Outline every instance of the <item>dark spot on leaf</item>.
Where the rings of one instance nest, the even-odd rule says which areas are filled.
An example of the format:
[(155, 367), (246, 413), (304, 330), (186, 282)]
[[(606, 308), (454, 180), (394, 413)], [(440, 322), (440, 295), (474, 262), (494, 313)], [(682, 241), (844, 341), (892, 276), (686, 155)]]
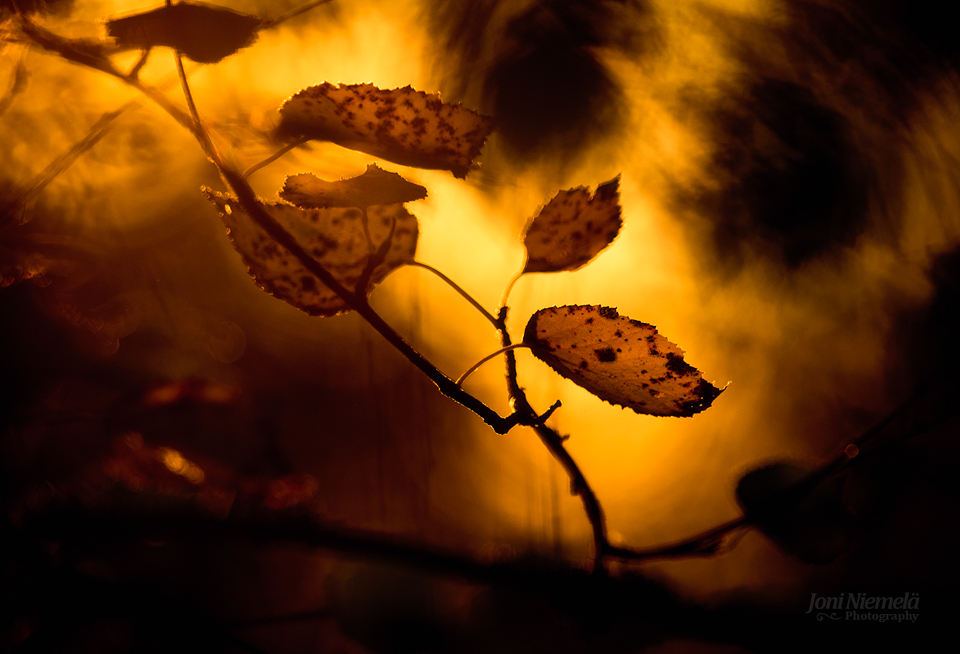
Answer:
[(617, 355), (615, 351), (610, 347), (606, 347), (606, 348), (594, 350), (598, 359), (603, 362), (613, 362), (617, 360)]
[(681, 356), (671, 352), (667, 354), (667, 361), (666, 366), (668, 370), (681, 376), (684, 376), (697, 373), (696, 369), (685, 362)]
[(601, 316), (608, 319), (613, 320), (618, 318), (619, 314), (615, 308), (605, 307), (600, 307), (598, 311)]

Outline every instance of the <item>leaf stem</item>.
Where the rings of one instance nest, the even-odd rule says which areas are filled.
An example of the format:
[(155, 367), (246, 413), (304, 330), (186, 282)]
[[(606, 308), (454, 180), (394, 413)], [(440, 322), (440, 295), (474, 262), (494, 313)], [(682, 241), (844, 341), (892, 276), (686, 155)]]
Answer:
[(481, 359), (459, 377), (456, 382), (457, 386), (462, 386), (467, 377), (481, 367), (486, 362), (508, 351), (529, 346), (524, 343), (518, 343), (504, 347), (493, 353)]
[(499, 321), (466, 291), (451, 279), (439, 270), (427, 264), (417, 261), (412, 261), (409, 265), (420, 267), (433, 273), (450, 286), (456, 291), (484, 316), (495, 328), (499, 329)]
[(244, 179), (277, 160), (287, 153), (309, 141), (310, 139), (303, 137), (281, 148), (276, 152), (265, 159), (251, 166), (241, 174)]
[(503, 308), (507, 307), (508, 303), (509, 296), (514, 286), (519, 279), (523, 276), (524, 272), (525, 271), (521, 270), (510, 280), (505, 289), (502, 295), (500, 303), (500, 310), (503, 310)]

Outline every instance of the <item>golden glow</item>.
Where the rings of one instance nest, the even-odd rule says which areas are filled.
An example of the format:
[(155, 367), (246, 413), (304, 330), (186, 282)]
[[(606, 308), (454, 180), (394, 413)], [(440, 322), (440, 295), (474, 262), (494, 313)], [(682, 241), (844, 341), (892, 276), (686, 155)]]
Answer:
[[(842, 265), (812, 262), (789, 278), (758, 256), (724, 283), (710, 276), (707, 262), (696, 260), (697, 216), (675, 216), (668, 197), (672, 187), (715, 189), (727, 182), (711, 164), (717, 152), (705, 117), (684, 103), (690, 97), (711, 108), (736, 97), (752, 74), (733, 53), (744, 41), (761, 47), (771, 68), (789, 70), (789, 57), (774, 31), (787, 25), (782, 4), (774, 0), (653, 1), (663, 45), (642, 62), (600, 51), (627, 96), (629, 114), (624, 134), (603, 151), (592, 151), (563, 175), (536, 170), (514, 177), (495, 171), (463, 181), (444, 173), (379, 163), (428, 189), (428, 199), (407, 205), (420, 221), (419, 259), (445, 272), (493, 312), (505, 285), (522, 266), (521, 229), (559, 189), (595, 185), (622, 173), (623, 231), (611, 247), (580, 272), (526, 275), (512, 290), (510, 327), (517, 338), (533, 311), (556, 304), (599, 304), (617, 307), (621, 314), (655, 324), (716, 385), (732, 384), (707, 412), (690, 419), (649, 418), (605, 404), (519, 350), (520, 381), (538, 409), (562, 401), (550, 424), (571, 437), (566, 443), (603, 502), (612, 536), (632, 546), (647, 547), (679, 539), (738, 515), (732, 489), (742, 473), (775, 457), (821, 457), (866, 425), (839, 423), (838, 406), (881, 416), (893, 400), (885, 396), (883, 348), (892, 325), (890, 307), (921, 306), (932, 292), (925, 272), (933, 257), (960, 242), (960, 225), (940, 219), (960, 214), (958, 184), (942, 170), (960, 156), (960, 109), (956, 87), (930, 94), (906, 128), (899, 156), (906, 178), (901, 232), (894, 239), (866, 234), (845, 252)], [(271, 128), (281, 101), (303, 87), (324, 81), (436, 90), (445, 75), (443, 54), (427, 33), (419, 2), (339, 1), (336, 17), (307, 18), (261, 34), (256, 44), (215, 66), (194, 67), (190, 79), (198, 106), (227, 157), (244, 169), (272, 153), (253, 133)], [(572, 558), (588, 556), (589, 526), (564, 474), (529, 430), (497, 436), (471, 417), (434, 426), (436, 432), (474, 429), (469, 453), (447, 450), (444, 435), (435, 436), (440, 462), (423, 483), (432, 515), (448, 516), (480, 540), (544, 550), (558, 543)], [(216, 184), (216, 175), (189, 135), (148, 101), (122, 118), (113, 134), (54, 182), (43, 196), (67, 223), (83, 224), (107, 239), (119, 229), (132, 241), (147, 240), (139, 231), (164, 222), (171, 197), (195, 197), (200, 184)], [(324, 373), (339, 380), (344, 390), (368, 390), (375, 404), (378, 384), (400, 376), (407, 364), (388, 357), (368, 367), (364, 357), (377, 352), (355, 315), (318, 322), (256, 291), (224, 238), (216, 255), (235, 262), (227, 274), (237, 290), (223, 303), (249, 333), (232, 322), (225, 327), (197, 308), (171, 303), (144, 308), (145, 320), (170, 320), (169, 333), (194, 348), (154, 363), (176, 380), (203, 367), (187, 354), (210, 353), (204, 371), (241, 360), (249, 338), (266, 356), (289, 362), (324, 355)], [(100, 74), (39, 55), (30, 57), (34, 120), (22, 122), (2, 143), (5, 164), (34, 174), (68, 144), (78, 141), (97, 118), (138, 95)], [(389, 275), (371, 302), (452, 378), (500, 346), (491, 325), (440, 281), (420, 268), (408, 267)], [(656, 565), (657, 570), (702, 591), (762, 582), (764, 573), (788, 566), (751, 534), (730, 558)], [(327, 180), (360, 175), (373, 158), (326, 143), (290, 153), (250, 178), (259, 195), (273, 200), (286, 175), (310, 171)], [(509, 412), (501, 367), (491, 362), (472, 374), (465, 387), (501, 413)], [(74, 22), (50, 20), (50, 29), (82, 35), (83, 21), (143, 7), (141, 2), (83, 3)], [(160, 448), (158, 458), (168, 470), (200, 485), (205, 471), (172, 448)], [(141, 75), (157, 86), (172, 78), (170, 52), (157, 52)], [(172, 383), (148, 393), (147, 404), (165, 405), (183, 397), (183, 388)], [(278, 508), (298, 491), (278, 480), (268, 494)], [(178, 283), (187, 288), (203, 275), (201, 266)], [(218, 391), (209, 400), (227, 402), (237, 395)], [(846, 107), (846, 120), (863, 121), (856, 108)], [(216, 222), (213, 210), (195, 220)], [(187, 236), (160, 232), (171, 242)], [(127, 435), (132, 450), (143, 443)]]
[(162, 447), (157, 450), (158, 458), (166, 467), (170, 471), (183, 477), (191, 483), (197, 485), (202, 484), (205, 478), (205, 474), (201, 468), (192, 462), (188, 460), (179, 452), (171, 448)]

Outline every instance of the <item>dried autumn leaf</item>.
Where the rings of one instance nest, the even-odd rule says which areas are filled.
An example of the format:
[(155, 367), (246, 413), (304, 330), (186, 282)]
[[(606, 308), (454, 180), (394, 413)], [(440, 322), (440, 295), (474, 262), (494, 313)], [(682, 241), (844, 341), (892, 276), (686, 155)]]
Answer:
[(600, 185), (592, 197), (586, 186), (559, 192), (525, 228), (523, 239), (527, 255), (523, 273), (573, 271), (588, 263), (612, 242), (618, 234), (622, 224), (618, 189), (620, 176)]
[(109, 36), (113, 37), (121, 48), (134, 48), (147, 49), (158, 46), (173, 47), (192, 60), (202, 63), (215, 63), (253, 43), (262, 22), (259, 17), (239, 13), (225, 8), (199, 3), (182, 2), (133, 15), (108, 21), (106, 25)]
[(365, 207), (408, 202), (426, 198), (427, 192), (424, 187), (407, 181), (396, 173), (385, 171), (374, 164), (370, 164), (362, 175), (352, 178), (331, 182), (324, 181), (309, 173), (288, 176), (280, 193), (281, 198), (297, 206), (304, 208), (339, 207)]
[(607, 402), (631, 408), (639, 414), (688, 417), (707, 409), (721, 391), (703, 379), (700, 372), (684, 361), (682, 350), (658, 333), (654, 326), (619, 315), (616, 309), (594, 305), (573, 305), (541, 309), (531, 317), (526, 327), (523, 342), (530, 347), (535, 356), (559, 373)]
[[(324, 285), (290, 253), (279, 245), (242, 210), (235, 196), (221, 194), (204, 187), (205, 194), (216, 205), (227, 228), (232, 241), (259, 286), (271, 294), (312, 315), (331, 316), (348, 311), (349, 307), (335, 292)], [(288, 205), (260, 203), (264, 210), (296, 239), (298, 243), (346, 288), (354, 293), (370, 259), (371, 251), (363, 226), (364, 212), (357, 208), (302, 209)], [(395, 269), (413, 260), (418, 238), (418, 221), (400, 204), (371, 206), (366, 212), (370, 237), (376, 247), (390, 237), (391, 242), (384, 259), (372, 272), (365, 293)]]
[(843, 480), (813, 472), (790, 462), (778, 462), (750, 471), (741, 478), (736, 490), (737, 498), (748, 520), (782, 549), (809, 563), (828, 563), (845, 551), (850, 539), (850, 516), (842, 502)]
[(383, 91), (371, 84), (339, 85), (324, 83), (301, 90), (280, 107), (281, 120), (276, 135), (285, 141), (303, 138), (331, 141), (344, 147), (374, 155), (399, 164), (430, 169), (450, 170), (456, 177), (464, 178), (492, 128), (492, 120), (462, 106), (443, 103), (438, 94), (427, 94), (408, 87)]

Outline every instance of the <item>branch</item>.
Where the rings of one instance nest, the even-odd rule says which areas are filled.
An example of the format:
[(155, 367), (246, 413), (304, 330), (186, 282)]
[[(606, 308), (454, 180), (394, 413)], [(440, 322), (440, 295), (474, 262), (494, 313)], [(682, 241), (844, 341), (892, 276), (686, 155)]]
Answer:
[(260, 30), (273, 28), (280, 24), (309, 11), (318, 6), (332, 2), (332, 0), (314, 0), (299, 7), (293, 9), (277, 17), (264, 19), (261, 23)]
[[(564, 446), (564, 438), (554, 430), (544, 424), (545, 417), (538, 416), (527, 400), (525, 393), (517, 381), (517, 370), (515, 354), (512, 349), (505, 352), (506, 375), (510, 396), (520, 423), (532, 427), (548, 450), (566, 471), (571, 483), (571, 492), (580, 497), (592, 529), (595, 555), (594, 564), (594, 572), (602, 572), (604, 559), (610, 547), (606, 531), (604, 514), (596, 496), (579, 467)], [(497, 323), (501, 336), (501, 343), (505, 349), (513, 345), (505, 323), (508, 311), (505, 306), (500, 309)], [(556, 409), (556, 404), (548, 413)]]
[(61, 37), (31, 22), (26, 17), (20, 16), (21, 27), (25, 35), (42, 48), (55, 53), (67, 60), (89, 68), (103, 72), (114, 77), (145, 94), (199, 139), (200, 135), (196, 131), (191, 117), (168, 99), (156, 88), (143, 84), (136, 75), (128, 75), (119, 70), (106, 55), (110, 52), (100, 44), (81, 40), (73, 40)]
[(303, 249), (301, 245), (266, 212), (257, 200), (253, 191), (241, 174), (225, 166), (220, 173), (227, 184), (235, 193), (242, 208), (270, 237), (296, 257), (301, 264), (347, 303), (350, 308), (359, 314), (388, 342), (435, 383), (441, 393), (474, 412), (499, 434), (505, 433), (518, 423), (520, 417), (516, 414), (503, 418), (481, 401), (458, 386), (402, 338), (369, 304), (362, 291), (355, 293), (342, 286), (336, 278)]
[(402, 563), (433, 572), (455, 576), (481, 583), (535, 584), (562, 572), (583, 577), (582, 572), (564, 562), (542, 569), (514, 561), (486, 562), (451, 550), (404, 540), (373, 531), (345, 528), (341, 524), (323, 522), (310, 513), (294, 509), (282, 511), (255, 509), (222, 519), (207, 514), (188, 498), (169, 498), (168, 503), (130, 502), (129, 498), (109, 509), (95, 512), (77, 503), (26, 513), (17, 527), (17, 537), (39, 541), (101, 538), (112, 543), (128, 538), (203, 540), (214, 538), (244, 539), (257, 544), (274, 543), (292, 543), (352, 555)]
[[(190, 89), (182, 61), (182, 53), (178, 50), (174, 50), (174, 59), (179, 79), (193, 124), (193, 132), (206, 154), (220, 171), (223, 167), (223, 162), (201, 120)], [(166, 0), (169, 6), (170, 0)]]
[(28, 73), (22, 55), (17, 63), (8, 88), (4, 95), (0, 99), (0, 115), (2, 115), (13, 103), (17, 96), (25, 90), (27, 86)]
[(725, 542), (727, 535), (738, 530), (752, 527), (746, 518), (742, 516), (687, 539), (675, 543), (642, 550), (615, 546), (608, 544), (606, 548), (606, 555), (612, 558), (628, 561), (650, 560), (660, 558), (696, 556), (711, 556), (717, 553)]
[(24, 191), (17, 196), (5, 207), (5, 211), (11, 212), (25, 205), (37, 195), (58, 176), (78, 159), (81, 155), (89, 150), (101, 140), (109, 132), (114, 120), (127, 110), (140, 104), (138, 101), (131, 101), (116, 110), (103, 114), (90, 129), (85, 137), (73, 145), (69, 150), (58, 157), (28, 182)]
[[(217, 167), (226, 185), (235, 193), (242, 208), (270, 237), (296, 257), (301, 264), (341, 298), (396, 349), (434, 382), (442, 394), (474, 412), (498, 433), (503, 434), (519, 423), (519, 415), (502, 417), (479, 399), (464, 391), (410, 345), (375, 312), (362, 293), (355, 293), (342, 286), (333, 275), (303, 249), (296, 240), (265, 211), (242, 174), (223, 164), (202, 127), (195, 106), (191, 106), (191, 114), (186, 113), (157, 90), (118, 70), (106, 56), (102, 49), (85, 42), (80, 43), (64, 39), (33, 24), (23, 18), (24, 33), (39, 45), (71, 61), (106, 73), (143, 92), (193, 134)], [(192, 105), (192, 97), (187, 102)]]
[(242, 173), (242, 177), (245, 179), (261, 169), (272, 163), (290, 151), (302, 145), (311, 139), (303, 137), (284, 146), (274, 153), (258, 163), (252, 165)]

